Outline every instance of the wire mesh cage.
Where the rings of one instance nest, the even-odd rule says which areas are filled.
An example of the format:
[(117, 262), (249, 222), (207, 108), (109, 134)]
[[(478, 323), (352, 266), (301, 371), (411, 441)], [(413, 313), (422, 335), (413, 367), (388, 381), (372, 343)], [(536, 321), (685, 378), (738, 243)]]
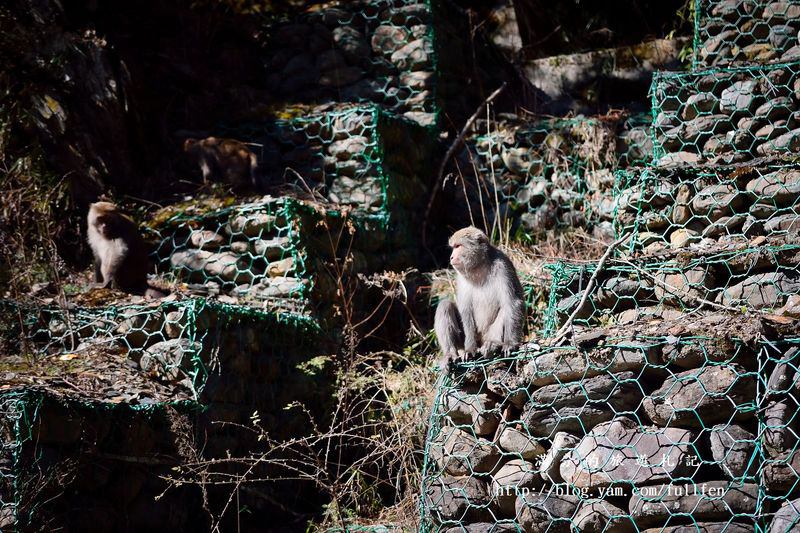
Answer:
[(258, 179), (262, 190), (281, 189), (282, 195), (287, 192), (348, 209), (360, 217), (378, 220), (384, 223), (401, 220), (419, 208), (420, 192), (427, 189), (426, 164), (434, 143), (431, 132), (404, 118), (398, 118), (373, 105), (351, 105), (330, 104), (312, 107), (288, 107), (280, 110), (271, 122), (221, 125), (219, 135), (233, 136), (251, 143), (259, 161)]
[(468, 198), (478, 212), (500, 212), (501, 225), (509, 224), (515, 232), (525, 235), (556, 227), (590, 226), (603, 222), (609, 224), (613, 214), (612, 193), (615, 169), (642, 165), (650, 161), (652, 149), (648, 127), (650, 117), (642, 115), (611, 117), (580, 117), (565, 119), (546, 119), (526, 120), (513, 115), (500, 115), (497, 121), (478, 120), (475, 132), (467, 141), (465, 150), (455, 162), (456, 188), (465, 190)]
[(0, 394), (0, 456), (0, 527), (1, 529), (13, 528), (17, 524), (20, 504), (19, 497), (19, 489), (18, 468), (22, 446), (31, 440), (32, 436), (31, 429), (41, 400), (37, 395), (22, 391), (7, 391)]
[(204, 351), (210, 315), (205, 302), (199, 299), (136, 304), (126, 303), (102, 307), (38, 305), (4, 301), (1, 308), (8, 326), (3, 332), (5, 380), (9, 385), (23, 386), (31, 390), (49, 390), (96, 401), (143, 405), (196, 403), (207, 376), (208, 352)]
[(799, 64), (793, 62), (761, 66), (714, 69), (695, 72), (661, 72), (654, 75), (651, 89), (653, 124), (654, 163), (658, 166), (688, 165), (705, 163), (718, 164), (730, 164), (765, 157), (773, 157), (796, 153), (800, 149), (798, 77)]
[(741, 1), (698, 0), (695, 7), (694, 68), (762, 63), (778, 61), (795, 61), (800, 58), (800, 44), (798, 37), (800, 14), (800, 3), (793, 0), (781, 2), (766, 0)]
[[(675, 320), (648, 324), (634, 333), (628, 328), (610, 328), (581, 335), (574, 346), (529, 348), (501, 359), (468, 363), (442, 382), (435, 400), (427, 444), (421, 508), (423, 531), (730, 531), (788, 531), (800, 521), (800, 512), (792, 492), (800, 475), (791, 467), (797, 445), (794, 410), (797, 394), (791, 384), (796, 367), (794, 337), (763, 338), (760, 327), (739, 316), (714, 317), (691, 321)], [(780, 449), (770, 450), (769, 439), (774, 435)]]
[(716, 166), (688, 167), (669, 169), (649, 169), (620, 176), (616, 204), (615, 226), (617, 236), (630, 235), (630, 239), (622, 246), (627, 255), (649, 255), (680, 250), (689, 252), (724, 246), (741, 247), (764, 241), (773, 245), (795, 243), (800, 229), (798, 194), (800, 190), (800, 167), (795, 163), (732, 167)]
[(434, 51), (434, 34), (430, 2), (410, 0), (381, 0), (369, 2), (360, 1), (338, 2), (314, 7), (290, 20), (274, 22), (267, 27), (266, 49), (271, 52), (265, 62), (268, 73), (267, 87), (282, 100), (308, 103), (329, 101), (375, 103), (396, 115), (405, 117), (423, 126), (435, 126), (438, 114), (435, 96), (436, 74), (436, 59)]

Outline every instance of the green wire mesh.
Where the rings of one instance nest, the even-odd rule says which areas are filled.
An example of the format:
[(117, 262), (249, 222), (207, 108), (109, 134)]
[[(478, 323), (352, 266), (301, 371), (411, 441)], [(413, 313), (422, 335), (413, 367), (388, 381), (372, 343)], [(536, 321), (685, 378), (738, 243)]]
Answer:
[(134, 404), (146, 408), (154, 405), (192, 403), (197, 401), (207, 378), (208, 351), (204, 351), (208, 329), (209, 312), (204, 301), (197, 299), (147, 304), (125, 304), (102, 307), (73, 306), (66, 308), (2, 301), (2, 312), (14, 326), (4, 333), (3, 344), (9, 355), (2, 360), (7, 376), (6, 383), (31, 389), (58, 390), (66, 396), (75, 395), (87, 401)]
[(792, 1), (752, 0), (743, 1), (739, 0), (729, 1), (697, 0), (695, 4), (695, 42), (693, 63), (695, 68), (716, 67), (737, 64), (767, 63), (777, 61), (795, 61), (800, 58), (800, 42), (798, 42), (798, 20), (800, 20), (800, 3)]
[(41, 400), (39, 396), (30, 392), (13, 391), (0, 393), (0, 528), (12, 528), (17, 522), (20, 504), (19, 466), (22, 447), (32, 439), (32, 424), (37, 415)]
[(651, 255), (676, 251), (703, 251), (715, 247), (731, 246), (739, 248), (763, 241), (775, 246), (796, 243), (800, 225), (800, 167), (795, 162), (781, 165), (766, 165), (738, 167), (709, 166), (705, 167), (685, 167), (666, 170), (652, 169), (620, 176), (615, 221), (617, 236), (631, 235), (621, 248), (629, 255)]
[(267, 198), (261, 201), (237, 205), (205, 213), (196, 213), (191, 210), (179, 212), (163, 221), (159, 220), (155, 230), (160, 239), (155, 252), (159, 271), (168, 272), (189, 285), (190, 290), (213, 297), (224, 303), (251, 304), (255, 307), (302, 312), (313, 282), (307, 277), (306, 252), (301, 239), (304, 226), (300, 203), (284, 198)]
[(380, 0), (370, 2), (356, 1), (335, 3), (311, 8), (305, 13), (290, 20), (276, 22), (266, 28), (267, 37), (266, 48), (270, 53), (265, 62), (268, 73), (267, 87), (284, 102), (372, 102), (398, 116), (403, 116), (423, 126), (435, 126), (438, 116), (435, 94), (436, 66), (433, 29), (430, 3), (411, 0)]
[(650, 160), (652, 149), (648, 127), (650, 118), (642, 114), (629, 117), (550, 119), (525, 120), (513, 115), (500, 114), (497, 121), (478, 120), (473, 136), (467, 139), (466, 147), (455, 163), (456, 190), (466, 189), (470, 207), (477, 213), (500, 213), (501, 226), (510, 225), (514, 234), (529, 235), (556, 227), (590, 226), (603, 222), (609, 225), (613, 214), (612, 190), (615, 182), (614, 169), (643, 165)]
[(800, 63), (780, 63), (775, 65), (706, 70), (697, 72), (659, 72), (654, 75), (651, 90), (653, 126), (654, 163), (658, 166), (737, 163), (763, 157), (773, 157), (796, 153), (800, 148), (800, 116), (798, 104), (800, 97)]
[[(788, 531), (800, 521), (800, 504), (793, 491), (800, 478), (794, 463), (798, 458), (796, 380), (798, 353), (795, 337), (780, 342), (752, 334), (739, 317), (709, 317), (695, 321), (677, 320), (644, 327), (633, 333), (621, 327), (581, 337), (575, 346), (540, 348), (533, 346), (499, 360), (469, 362), (443, 381), (435, 400), (427, 444), (421, 504), (422, 531), (514, 531), (539, 532), (600, 531)], [(704, 331), (728, 335), (710, 339)]]
[(430, 130), (404, 118), (398, 118), (374, 105), (350, 105), (330, 104), (307, 109), (302, 107), (282, 109), (273, 122), (251, 124), (228, 124), (220, 127), (219, 135), (233, 136), (251, 143), (260, 163), (264, 188), (288, 187), (291, 193), (333, 204), (335, 209), (346, 209), (363, 219), (378, 220), (386, 224), (401, 222), (420, 208), (420, 190), (425, 190), (427, 181), (427, 165), (434, 141)]

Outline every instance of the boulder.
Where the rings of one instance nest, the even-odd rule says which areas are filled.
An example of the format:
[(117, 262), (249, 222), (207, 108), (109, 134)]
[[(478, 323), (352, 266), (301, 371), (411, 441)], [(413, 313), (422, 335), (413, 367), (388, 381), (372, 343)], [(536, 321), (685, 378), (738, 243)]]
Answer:
[(477, 473), (488, 473), (494, 469), (500, 458), (498, 449), (490, 442), (484, 439), (477, 438), (465, 431), (457, 428), (447, 426), (442, 428), (431, 444), (430, 451), (431, 456), (442, 470), (451, 475), (473, 475)]
[(574, 494), (574, 489), (566, 485), (557, 485), (545, 490), (522, 494), (516, 500), (516, 519), (525, 533), (570, 533), (572, 520), (581, 498), (579, 495)]
[(496, 402), (485, 393), (475, 394), (469, 394), (454, 388), (446, 390), (442, 402), (445, 413), (455, 424), (471, 426), (471, 430), (477, 435), (493, 435), (499, 424), (500, 416), (496, 406)]
[(691, 427), (706, 426), (716, 423), (728, 422), (733, 418), (739, 418), (748, 415), (745, 406), (749, 406), (755, 399), (756, 381), (752, 373), (735, 364), (709, 366), (677, 373), (666, 379), (663, 385), (645, 398), (643, 402), (644, 410), (653, 422), (659, 425)]
[(761, 176), (749, 182), (746, 187), (747, 192), (751, 194), (759, 204), (771, 204), (779, 206), (789, 206), (794, 204), (800, 194), (800, 170), (790, 169), (782, 169)]
[(740, 425), (732, 424), (720, 424), (711, 428), (710, 441), (712, 456), (722, 471), (728, 478), (735, 479), (746, 475), (755, 476), (759, 463), (756, 450), (756, 437)]
[(720, 100), (720, 108), (722, 112), (730, 114), (746, 113), (750, 115), (755, 108), (758, 102), (757, 87), (757, 82), (753, 80), (745, 80), (735, 82), (729, 87), (723, 90)]
[(700, 190), (695, 196), (692, 202), (692, 209), (697, 215), (708, 217), (712, 222), (726, 215), (738, 212), (739, 208), (743, 205), (746, 197), (742, 192), (738, 190), (735, 184), (729, 183), (720, 183), (722, 184), (711, 185)]
[(643, 427), (631, 418), (621, 417), (598, 425), (582, 439), (578, 446), (564, 457), (560, 467), (561, 478), (579, 488), (595, 489), (619, 482), (638, 484), (664, 482), (680, 476), (687, 471), (687, 458), (692, 448), (693, 436), (690, 431), (676, 428)]
[(769, 529), (769, 533), (788, 533), (800, 530), (800, 499), (789, 500), (784, 501), (780, 508), (775, 514), (773, 518)]
[(739, 306), (745, 306), (757, 309), (767, 307), (777, 308), (783, 304), (787, 296), (800, 290), (800, 279), (792, 278), (781, 272), (769, 272), (753, 275), (738, 283), (724, 289), (717, 299), (724, 305)]
[(709, 266), (701, 266), (676, 272), (671, 268), (664, 268), (656, 274), (655, 287), (655, 296), (657, 300), (680, 305), (688, 306), (698, 299), (708, 299), (715, 282), (715, 277)]
[(488, 510), (491, 500), (490, 494), (486, 483), (474, 477), (456, 477), (445, 475), (437, 478), (425, 488), (425, 503), (435, 521), (439, 523), (450, 521), (456, 521), (465, 523), (484, 520), (490, 517)]
[(638, 528), (666, 525), (670, 517), (680, 514), (685, 516), (689, 515), (694, 521), (725, 521), (747, 517), (757, 518), (759, 486), (747, 483), (743, 484), (727, 481), (707, 481), (709, 482), (680, 484), (676, 483), (644, 487), (636, 487), (629, 503), (629, 511)]
[(633, 533), (637, 531), (634, 522), (627, 515), (627, 511), (623, 510), (607, 501), (601, 500), (587, 500), (582, 502), (573, 520), (575, 528), (582, 533)]
[(542, 486), (543, 482), (536, 469), (532, 463), (521, 459), (512, 459), (504, 464), (492, 475), (491, 490), (504, 517), (513, 518), (515, 514), (515, 505), (518, 495), (522, 493), (522, 489), (530, 489)]
[(513, 455), (519, 455), (520, 458), (530, 461), (545, 453), (543, 446), (533, 437), (525, 431), (522, 431), (511, 426), (505, 426), (501, 432), (499, 438), (498, 443), (501, 449)]
[(604, 374), (571, 383), (546, 385), (533, 392), (521, 417), (522, 424), (534, 435), (542, 437), (550, 436), (557, 431), (566, 431), (571, 433), (584, 434), (599, 423), (611, 420), (617, 414), (635, 410), (641, 401), (642, 397), (641, 388), (635, 381), (635, 374), (630, 371), (616, 374)]
[(546, 481), (553, 484), (564, 483), (560, 473), (560, 465), (565, 455), (571, 451), (577, 446), (581, 439), (574, 435), (564, 432), (557, 432), (552, 439), (552, 445), (543, 458), (540, 467), (540, 473), (542, 478)]

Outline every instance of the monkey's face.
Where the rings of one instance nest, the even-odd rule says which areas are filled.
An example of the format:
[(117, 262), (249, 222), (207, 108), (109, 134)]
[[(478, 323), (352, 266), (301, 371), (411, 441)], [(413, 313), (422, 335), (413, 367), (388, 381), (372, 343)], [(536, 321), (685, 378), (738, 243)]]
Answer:
[(487, 265), (488, 261), (488, 247), (485, 243), (467, 238), (462, 238), (451, 241), (452, 250), (450, 258), (450, 263), (456, 271), (462, 274), (467, 274), (483, 266)]

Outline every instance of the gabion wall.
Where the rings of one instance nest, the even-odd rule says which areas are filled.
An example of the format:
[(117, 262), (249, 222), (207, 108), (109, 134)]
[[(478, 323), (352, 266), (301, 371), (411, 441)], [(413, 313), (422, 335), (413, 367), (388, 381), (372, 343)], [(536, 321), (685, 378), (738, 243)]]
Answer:
[(706, 163), (727, 164), (795, 153), (800, 149), (800, 121), (798, 63), (781, 63), (772, 65), (689, 72), (661, 73), (654, 75), (651, 92), (652, 96), (654, 161), (657, 166), (686, 165)]
[(800, 478), (795, 467), (798, 445), (795, 418), (799, 392), (793, 387), (798, 351), (797, 339), (776, 343), (761, 339), (758, 324), (713, 314), (697, 321), (678, 320), (641, 328), (635, 335), (618, 328), (577, 338), (576, 347), (532, 348), (493, 363), (472, 363), (443, 384), (436, 399), (426, 455), (422, 507), (423, 531), (520, 531), (533, 532), (588, 531), (789, 531), (800, 522), (800, 502), (792, 496)]
[(476, 212), (501, 213), (501, 226), (510, 225), (513, 232), (528, 236), (547, 229), (581, 226), (588, 227), (604, 222), (609, 226), (613, 215), (613, 192), (616, 169), (640, 166), (650, 161), (652, 151), (648, 116), (616, 117), (579, 117), (567, 119), (526, 119), (510, 114), (501, 114), (496, 121), (478, 120), (464, 150), (449, 171), (455, 175), (455, 190), (467, 189), (468, 200)]
[(397, 115), (401, 115), (423, 126), (434, 126), (437, 120), (437, 107), (435, 97), (436, 65), (430, 3), (411, 0), (389, 0), (337, 2), (314, 8), (291, 20), (276, 22), (266, 28), (267, 36), (265, 65), (268, 73), (268, 87), (280, 100), (298, 102), (372, 102)]
[(800, 26), (800, 4), (795, 1), (749, 0), (716, 1), (710, 0), (698, 0), (695, 5), (695, 22), (694, 65), (696, 69), (705, 66), (725, 66), (735, 64), (749, 64), (779, 61), (795, 61), (800, 59), (800, 42), (798, 42), (798, 30)]

